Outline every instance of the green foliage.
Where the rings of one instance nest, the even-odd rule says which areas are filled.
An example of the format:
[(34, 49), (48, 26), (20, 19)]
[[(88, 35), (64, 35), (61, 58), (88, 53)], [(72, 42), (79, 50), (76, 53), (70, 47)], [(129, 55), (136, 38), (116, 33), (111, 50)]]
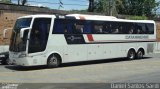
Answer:
[(105, 15), (117, 15), (118, 14), (117, 11), (116, 7), (119, 6), (124, 6), (122, 4), (122, 0), (96, 0), (95, 3), (95, 12), (107, 14)]
[(95, 0), (94, 5), (95, 3), (94, 11), (100, 13), (106, 13), (104, 14), (109, 15), (111, 12), (114, 16), (117, 12), (118, 14), (129, 15), (143, 16), (152, 17), (154, 16), (154, 14), (153, 12), (155, 12), (160, 3), (156, 2), (156, 0)]
[(150, 16), (154, 15), (153, 10), (157, 9), (155, 8), (159, 6), (159, 3), (156, 2), (156, 0), (120, 0), (122, 1), (122, 5), (117, 5), (116, 7), (119, 14), (130, 15), (144, 16), (142, 15), (146, 16)]
[(94, 11), (97, 12), (102, 13), (109, 14), (109, 10), (110, 6), (109, 8), (110, 4), (109, 6), (109, 0), (96, 0), (95, 2), (95, 6)]
[(1, 0), (0, 2), (5, 3), (11, 3), (11, 0)]
[(137, 20), (146, 20), (149, 19), (145, 16), (127, 16), (126, 19)]

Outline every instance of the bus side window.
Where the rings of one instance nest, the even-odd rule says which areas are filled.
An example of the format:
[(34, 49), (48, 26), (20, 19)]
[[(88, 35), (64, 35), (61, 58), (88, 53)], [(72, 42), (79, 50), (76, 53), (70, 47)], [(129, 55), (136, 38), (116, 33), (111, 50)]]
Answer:
[(103, 25), (103, 32), (104, 34), (108, 34), (109, 32), (109, 25), (105, 24), (107, 25)]
[(107, 22), (103, 23), (103, 33), (106, 34), (111, 34), (113, 31), (113, 24), (110, 22)]
[(133, 23), (130, 23), (129, 26), (128, 34), (135, 34), (135, 27)]
[(95, 24), (94, 27), (94, 33), (97, 34), (102, 34), (103, 32), (103, 25), (101, 24)]
[(83, 23), (82, 25), (79, 21), (74, 23), (73, 32), (76, 34), (82, 34), (84, 30), (84, 28)]
[(112, 29), (111, 27), (112, 31), (112, 34), (119, 34), (119, 30), (118, 26), (119, 28), (118, 24), (120, 24), (118, 22), (114, 22), (113, 25)]
[(63, 32), (64, 27), (63, 20), (61, 19), (55, 19), (54, 23), (53, 32), (51, 33), (56, 34), (62, 34)]
[(85, 21), (84, 24), (84, 28), (83, 33), (87, 34), (91, 34), (92, 32), (92, 25), (91, 21)]
[(136, 29), (136, 34), (142, 34), (142, 26), (139, 24), (137, 24)]
[(148, 23), (149, 24), (145, 24), (146, 29), (146, 33), (149, 34), (154, 34), (154, 24)]
[(124, 29), (121, 23), (118, 28), (119, 30), (119, 34), (123, 34), (123, 29)]
[(73, 34), (74, 26), (74, 21), (72, 20), (67, 20), (66, 27), (67, 25), (67, 34)]

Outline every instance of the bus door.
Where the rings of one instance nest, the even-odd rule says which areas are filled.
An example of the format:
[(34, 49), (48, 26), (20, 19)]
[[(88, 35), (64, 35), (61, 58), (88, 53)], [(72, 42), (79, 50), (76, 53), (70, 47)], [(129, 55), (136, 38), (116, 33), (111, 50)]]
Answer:
[(41, 52), (45, 51), (48, 39), (50, 27), (51, 19), (49, 18), (37, 18), (34, 20), (33, 27), (31, 30), (29, 42), (28, 52), (29, 54), (34, 53)]

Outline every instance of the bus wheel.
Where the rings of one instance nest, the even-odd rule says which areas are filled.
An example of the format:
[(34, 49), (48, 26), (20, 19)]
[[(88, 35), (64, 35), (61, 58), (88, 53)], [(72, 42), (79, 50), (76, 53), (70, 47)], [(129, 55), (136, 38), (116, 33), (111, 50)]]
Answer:
[(136, 54), (135, 50), (132, 49), (128, 51), (127, 59), (132, 60), (134, 60), (136, 55)]
[(137, 54), (136, 55), (137, 60), (138, 59), (142, 59), (144, 55), (144, 54), (143, 50), (138, 50)]
[(47, 61), (47, 66), (50, 68), (54, 68), (59, 66), (60, 64), (60, 59), (58, 59), (58, 57), (53, 54), (51, 55), (50, 55)]
[(10, 58), (5, 58), (2, 62), (3, 65), (11, 65), (12, 64), (9, 59)]
[(9, 58), (7, 58), (5, 62), (6, 65), (12, 65), (12, 64)]

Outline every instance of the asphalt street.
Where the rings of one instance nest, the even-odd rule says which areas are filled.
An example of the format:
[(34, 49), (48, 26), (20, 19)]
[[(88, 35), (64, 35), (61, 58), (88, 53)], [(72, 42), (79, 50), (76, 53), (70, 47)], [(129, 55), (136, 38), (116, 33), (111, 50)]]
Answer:
[[(29, 67), (23, 67), (11, 65), (0, 65), (0, 82), (3, 83), (18, 83), (24, 86), (19, 89), (23, 89), (25, 85), (26, 86), (29, 87), (24, 89), (71, 89), (77, 87), (81, 89), (93, 89), (93, 87), (101, 88), (102, 89), (106, 89), (106, 84), (109, 83), (160, 83), (160, 55), (158, 52), (157, 54), (149, 55), (145, 56), (145, 58), (141, 60), (134, 60), (130, 61), (123, 58), (95, 61), (84, 62), (74, 63), (70, 63), (64, 64), (58, 68), (53, 68), (49, 69), (45, 66)], [(29, 83), (30, 85), (33, 83), (44, 83), (42, 84), (36, 84), (31, 86), (31, 87), (27, 86), (27, 84), (23, 85), (23, 83)], [(46, 85), (46, 83), (48, 84), (50, 85)], [(87, 84), (87, 85), (84, 84), (88, 83)], [(57, 87), (60, 86), (62, 87)]]

